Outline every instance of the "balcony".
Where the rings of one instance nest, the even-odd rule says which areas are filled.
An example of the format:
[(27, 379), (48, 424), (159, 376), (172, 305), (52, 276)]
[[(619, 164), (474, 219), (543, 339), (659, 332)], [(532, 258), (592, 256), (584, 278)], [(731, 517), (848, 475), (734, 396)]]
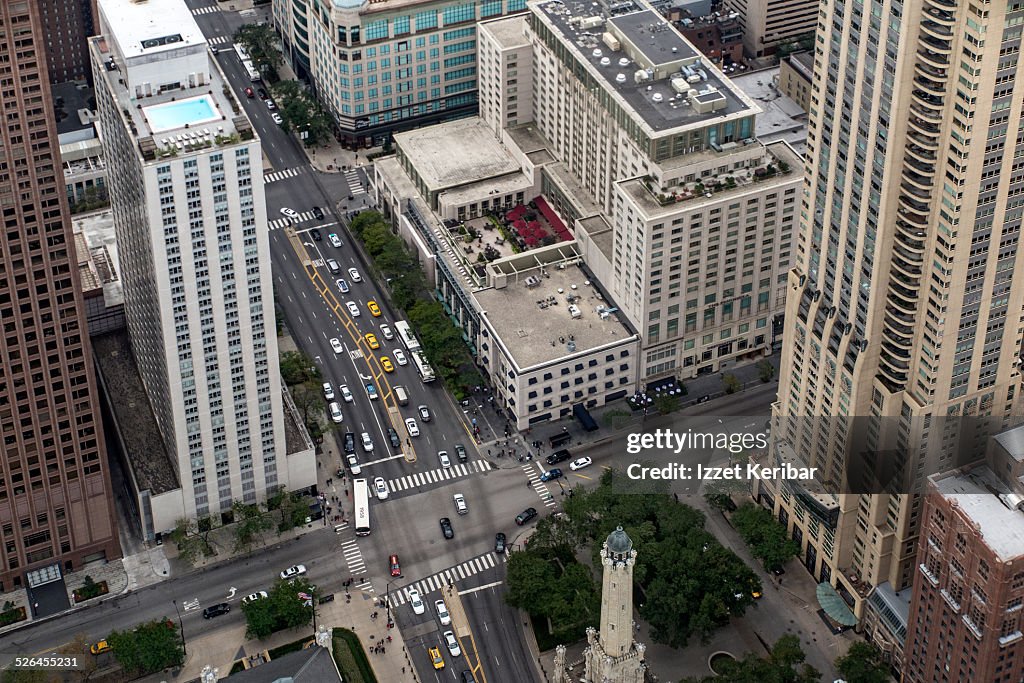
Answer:
[[(918, 201), (908, 194), (900, 193), (899, 200), (903, 208), (901, 215), (909, 221), (919, 225), (925, 225), (927, 217), (930, 215), (930, 209), (921, 202)], [(923, 216), (925, 220), (919, 218)]]
[(889, 367), (885, 361), (885, 355), (882, 354), (882, 361), (878, 367), (880, 379), (892, 393), (896, 393), (905, 390), (908, 375), (904, 372), (898, 372)]
[(951, 52), (951, 47), (950, 40), (946, 39), (940, 39), (934, 38), (926, 34), (922, 34), (919, 38), (919, 43), (922, 45), (925, 52), (933, 53), (939, 56), (948, 56)]
[(911, 115), (918, 117), (923, 120), (935, 124), (941, 124), (942, 118), (942, 113), (941, 109), (936, 108), (930, 103), (923, 101), (919, 94), (923, 94), (923, 91), (915, 90), (913, 100), (910, 107)]
[(924, 6), (925, 4), (926, 11), (934, 9), (934, 10), (941, 11), (946, 10), (953, 11), (957, 9), (957, 5), (955, 0), (925, 0)]
[(937, 69), (941, 69), (948, 68), (949, 64), (949, 58), (947, 54), (943, 54), (924, 48), (917, 51), (918, 56), (922, 62)]
[(908, 144), (905, 148), (907, 155), (911, 157), (915, 163), (910, 164), (923, 173), (934, 173), (934, 164), (936, 160), (936, 152), (914, 144)]
[(942, 40), (950, 40), (953, 35), (951, 26), (943, 25), (930, 19), (927, 19), (921, 22), (922, 32), (926, 34)]
[(927, 201), (931, 199), (932, 178), (924, 176), (911, 170), (905, 166), (902, 173), (903, 182), (901, 186), (905, 191), (909, 192), (921, 200)]
[(925, 9), (925, 13), (931, 20), (943, 25), (952, 27), (955, 23), (955, 17), (951, 12), (940, 10), (932, 7)]
[(915, 64), (915, 70), (918, 74), (936, 82), (944, 83), (948, 81), (948, 73), (943, 70), (935, 68), (921, 61), (917, 61)]
[(912, 129), (916, 131), (927, 139), (933, 138), (939, 135), (940, 130), (940, 126), (918, 118), (911, 116), (908, 121)]

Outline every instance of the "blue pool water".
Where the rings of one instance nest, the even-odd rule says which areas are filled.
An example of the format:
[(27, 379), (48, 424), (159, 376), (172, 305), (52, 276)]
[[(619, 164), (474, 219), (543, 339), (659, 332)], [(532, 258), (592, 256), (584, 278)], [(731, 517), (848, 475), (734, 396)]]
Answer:
[(219, 119), (220, 115), (214, 103), (208, 95), (146, 107), (143, 110), (152, 132), (156, 133), (183, 128), (187, 123), (191, 126)]

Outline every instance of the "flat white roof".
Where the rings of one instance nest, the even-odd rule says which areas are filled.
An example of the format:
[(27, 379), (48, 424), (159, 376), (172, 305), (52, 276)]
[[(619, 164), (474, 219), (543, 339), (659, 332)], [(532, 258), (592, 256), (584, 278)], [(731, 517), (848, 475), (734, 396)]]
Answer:
[(146, 55), (194, 44), (205, 44), (206, 40), (184, 0), (98, 0), (101, 17), (106, 23), (107, 35), (115, 40), (125, 59)]
[(962, 512), (968, 516), (986, 543), (1000, 559), (1008, 562), (1024, 554), (1024, 512), (1008, 506), (999, 496), (1010, 492), (987, 466), (979, 466), (967, 472), (956, 472), (934, 476), (932, 480), (939, 494), (956, 502)]

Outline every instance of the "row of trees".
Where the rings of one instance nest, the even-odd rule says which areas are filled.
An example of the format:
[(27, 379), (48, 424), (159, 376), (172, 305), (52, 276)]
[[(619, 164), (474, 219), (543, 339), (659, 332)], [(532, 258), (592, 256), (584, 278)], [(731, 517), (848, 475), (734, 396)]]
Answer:
[(461, 400), (472, 386), (483, 383), (458, 328), (454, 326), (441, 304), (430, 296), (425, 276), (418, 262), (400, 238), (393, 234), (382, 215), (374, 211), (363, 211), (349, 224), (353, 234), (361, 241), (372, 258), (376, 269), (389, 284), (394, 305), (405, 312), (416, 333), (430, 364), (457, 398)]
[(752, 555), (762, 561), (765, 568), (770, 570), (781, 566), (800, 552), (800, 545), (788, 536), (784, 525), (777, 521), (769, 511), (759, 505), (746, 501), (730, 517), (731, 523), (749, 547)]
[(288, 385), (291, 396), (311, 438), (316, 443), (321, 443), (325, 434), (338, 426), (327, 420), (324, 409), (321, 372), (309, 355), (300, 351), (285, 351), (280, 354), (279, 365), (283, 381)]
[[(717, 674), (702, 678), (684, 678), (679, 683), (749, 683), (756, 680), (765, 683), (816, 683), (821, 681), (821, 673), (805, 662), (806, 656), (801, 647), (799, 637), (788, 633), (778, 639), (765, 658), (749, 653), (737, 661), (727, 657), (714, 664)], [(836, 668), (846, 683), (889, 683), (891, 679), (888, 666), (883, 662), (880, 651), (873, 645), (864, 641), (855, 641), (846, 653), (835, 661)]]
[(277, 103), (284, 127), (305, 134), (303, 142), (308, 148), (322, 141), (330, 138), (332, 131), (332, 120), (329, 114), (315, 97), (298, 81), (290, 80), (283, 80), (272, 86), (272, 91)]
[(278, 80), (277, 71), (284, 63), (283, 55), (277, 48), (277, 36), (271, 27), (266, 24), (245, 24), (238, 28), (234, 35), (234, 42), (242, 46), (250, 58), (255, 68), (257, 68), (265, 79), (272, 82)]
[(302, 577), (290, 581), (278, 580), (268, 592), (268, 597), (250, 602), (242, 606), (247, 624), (247, 637), (264, 639), (276, 631), (308, 625), (312, 618), (315, 586)]

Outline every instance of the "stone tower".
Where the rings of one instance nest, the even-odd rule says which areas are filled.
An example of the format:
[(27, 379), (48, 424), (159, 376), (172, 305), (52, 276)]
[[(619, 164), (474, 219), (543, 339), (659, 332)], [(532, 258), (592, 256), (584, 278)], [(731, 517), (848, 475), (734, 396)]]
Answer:
[(645, 645), (633, 641), (633, 603), (632, 598), (633, 576), (636, 554), (630, 538), (619, 526), (607, 539), (603, 546), (603, 581), (600, 632), (587, 628), (588, 646), (584, 653), (586, 668), (585, 680), (596, 683), (643, 683), (646, 666), (644, 659)]

